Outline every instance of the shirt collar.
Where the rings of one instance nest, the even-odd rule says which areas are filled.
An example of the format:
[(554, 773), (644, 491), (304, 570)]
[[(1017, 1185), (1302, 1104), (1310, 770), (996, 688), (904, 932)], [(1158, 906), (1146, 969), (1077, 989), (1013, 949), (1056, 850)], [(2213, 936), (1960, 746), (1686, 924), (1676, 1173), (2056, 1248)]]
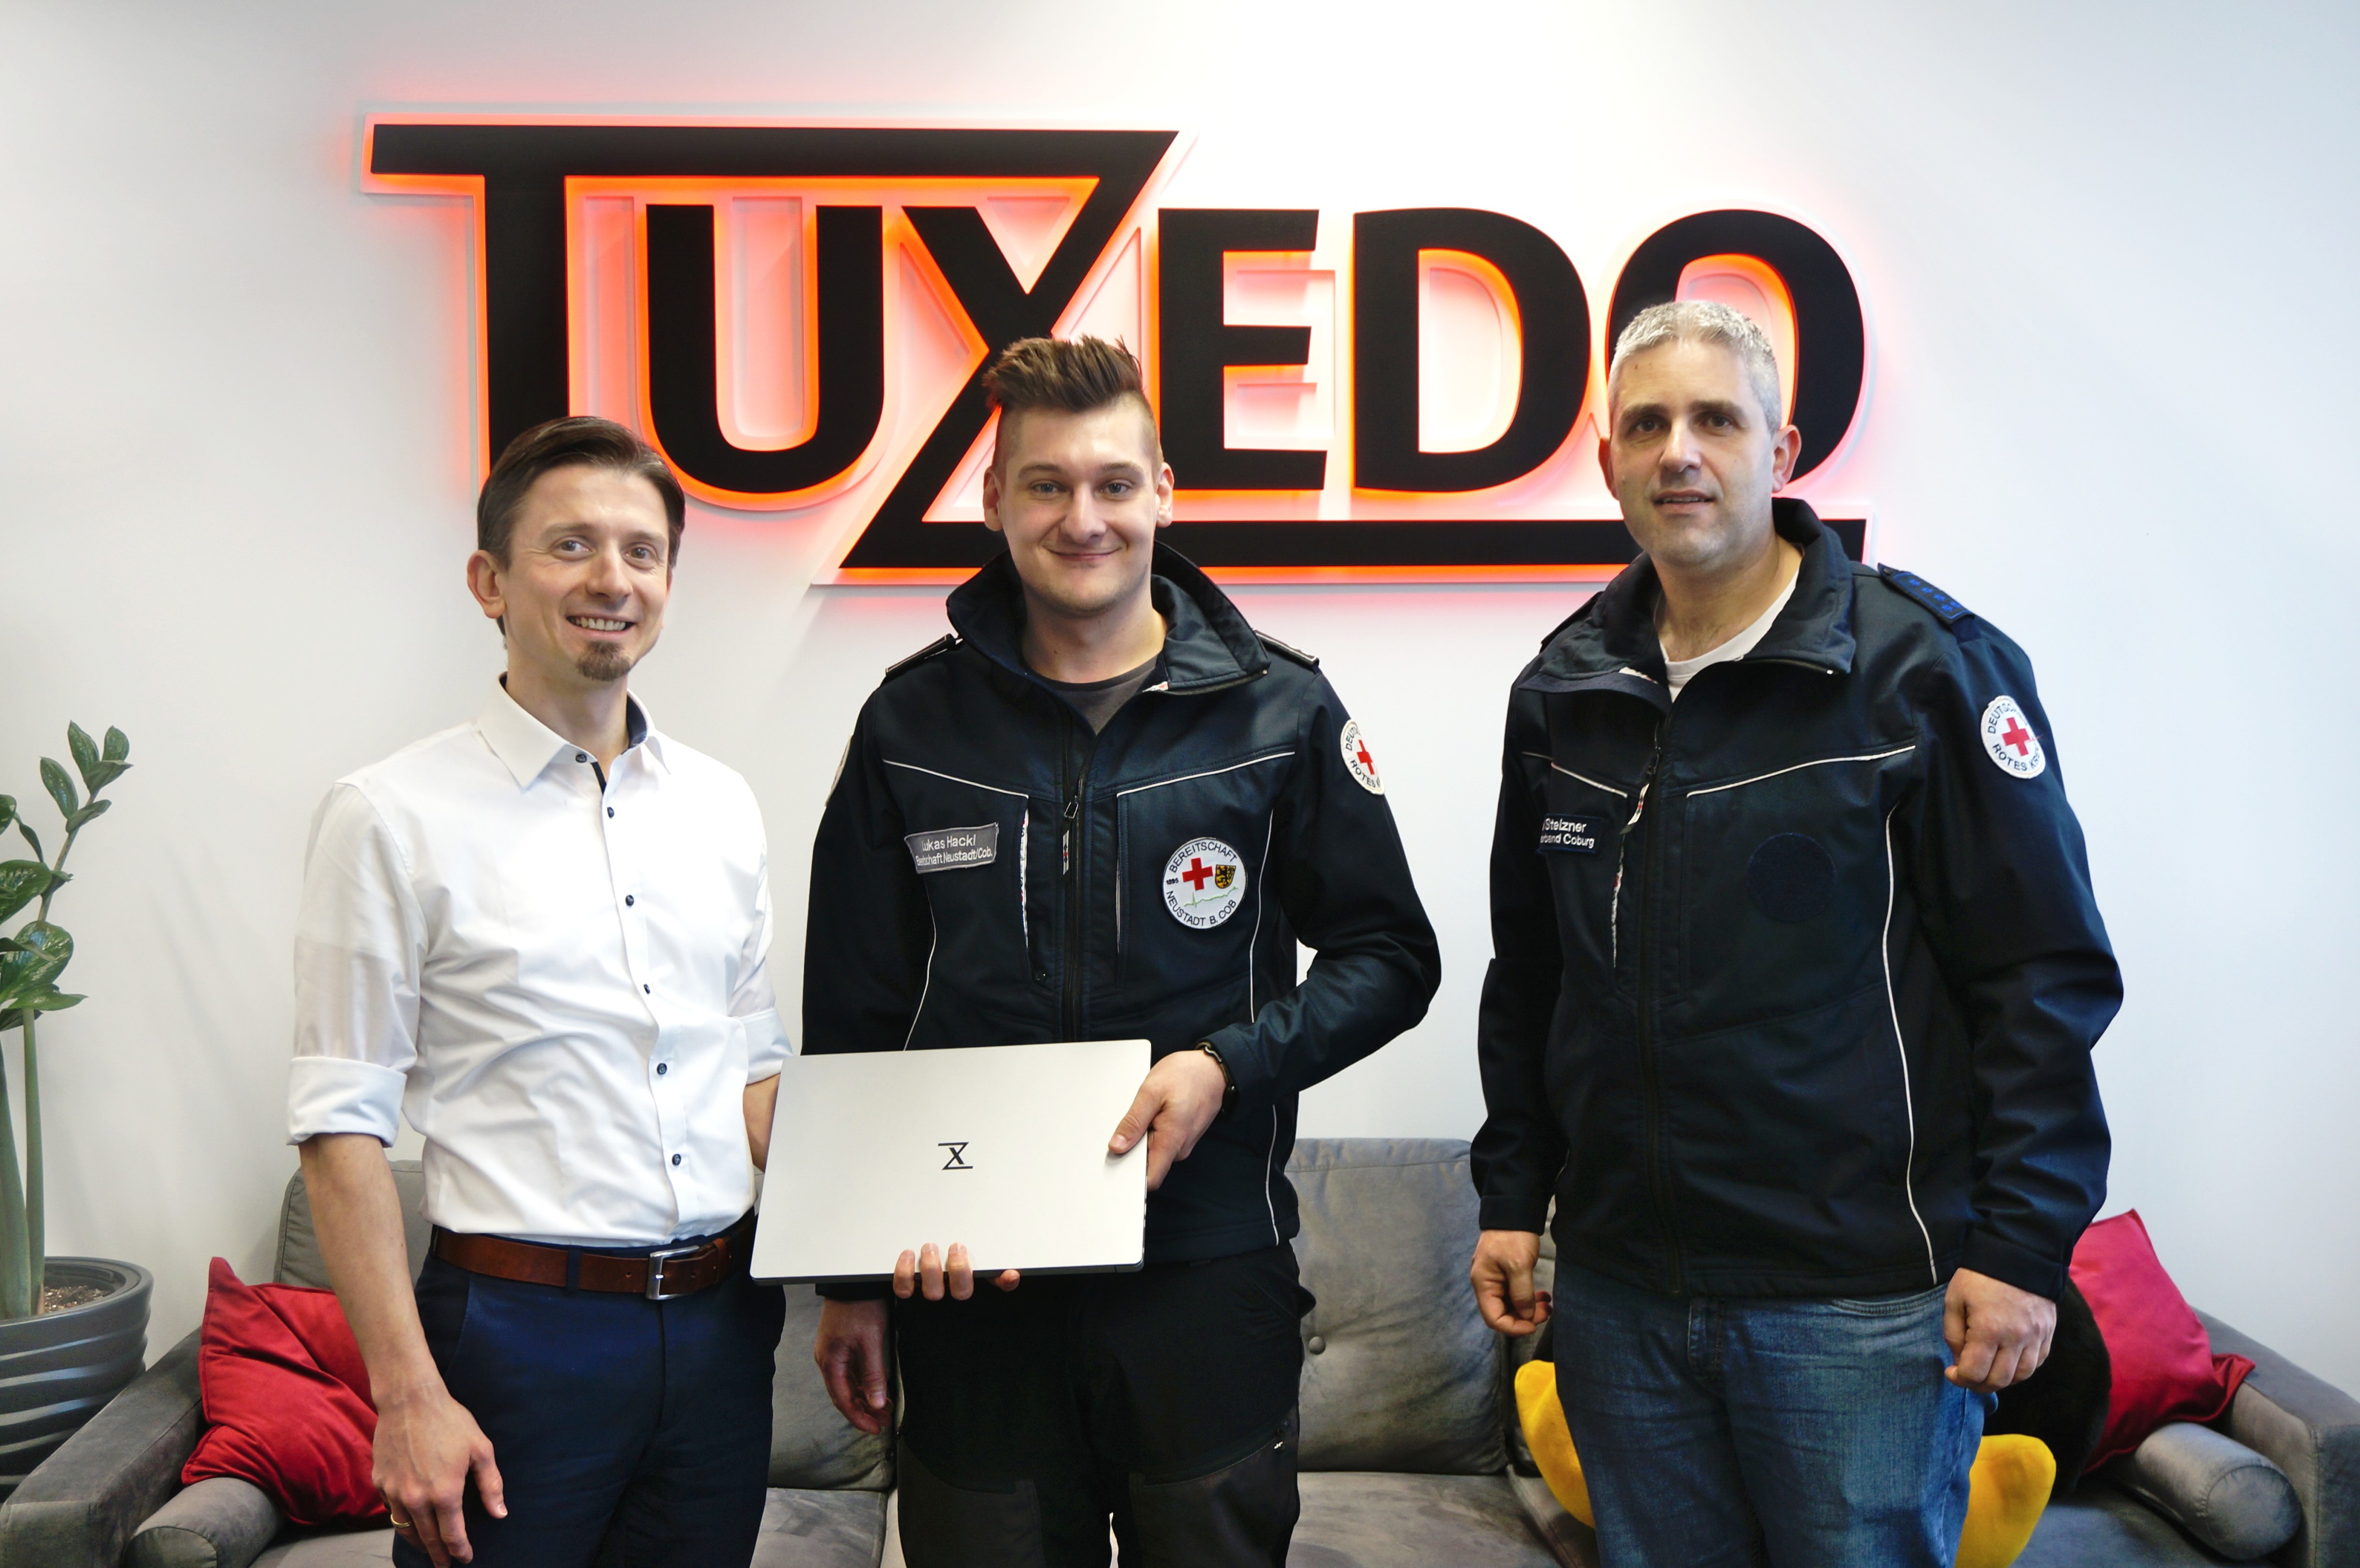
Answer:
[[(519, 789), (529, 788), (560, 754), (578, 753), (581, 748), (555, 733), (519, 704), (506, 691), (504, 681), (497, 680), (477, 719), (477, 726), (491, 749), (508, 770)], [(627, 699), (627, 749), (645, 744), (648, 761), (660, 768), (665, 763), (661, 736), (654, 731), (642, 703), (635, 695)]]

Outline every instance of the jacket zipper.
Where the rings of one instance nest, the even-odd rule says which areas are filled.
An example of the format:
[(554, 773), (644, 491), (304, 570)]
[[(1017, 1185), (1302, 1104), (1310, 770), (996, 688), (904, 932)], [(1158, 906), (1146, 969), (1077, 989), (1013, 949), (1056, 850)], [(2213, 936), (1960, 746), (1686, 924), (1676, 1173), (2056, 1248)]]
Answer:
[[(1078, 864), (1087, 858), (1087, 844), (1080, 839), (1090, 769), (1098, 737), (1093, 732), (1082, 755), (1061, 811), (1061, 878), (1064, 883), (1063, 995), (1060, 1039), (1080, 1039), (1082, 1001), (1084, 942), (1082, 896), (1087, 885), (1086, 867)], [(1071, 738), (1081, 721), (1061, 702), (1065, 757), (1073, 758)]]
[[(1673, 1226), (1662, 1160), (1661, 1094), (1655, 1047), (1650, 961), (1655, 948), (1654, 910), (1660, 867), (1661, 812), (1657, 823), (1650, 829), (1644, 849), (1645, 863), (1640, 902), (1633, 996), (1643, 1083), (1643, 1129), (1650, 1192), (1668, 1252), (1670, 1292), (1677, 1294), (1683, 1290), (1683, 1267), (1680, 1246)], [(1633, 811), (1622, 833), (1625, 837), (1638, 826), (1666, 751), (1669, 719), (1668, 712), (1658, 723), (1655, 744), (1636, 791)], [(1615, 901), (1619, 909), (1619, 873)]]

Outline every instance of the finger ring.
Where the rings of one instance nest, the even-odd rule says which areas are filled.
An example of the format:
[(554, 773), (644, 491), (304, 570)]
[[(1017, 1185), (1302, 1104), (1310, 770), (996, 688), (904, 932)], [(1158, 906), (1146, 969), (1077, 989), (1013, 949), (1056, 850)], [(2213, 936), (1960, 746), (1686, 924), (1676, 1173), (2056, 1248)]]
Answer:
[(412, 1528), (412, 1520), (395, 1516), (388, 1508), (388, 1515), (389, 1522), (398, 1530), (405, 1530)]

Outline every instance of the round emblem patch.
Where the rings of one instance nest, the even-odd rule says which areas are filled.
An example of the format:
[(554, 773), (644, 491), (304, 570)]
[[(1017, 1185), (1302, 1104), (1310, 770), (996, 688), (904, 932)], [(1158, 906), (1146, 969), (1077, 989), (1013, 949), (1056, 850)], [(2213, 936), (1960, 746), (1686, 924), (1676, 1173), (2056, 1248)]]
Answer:
[(2046, 769), (2046, 755), (2039, 739), (2013, 696), (2002, 695), (1992, 701), (1983, 713), (1980, 734), (1988, 755), (1999, 768), (2016, 778), (2028, 779), (2039, 777)]
[(1198, 837), (1183, 844), (1168, 859), (1163, 880), (1164, 898), (1174, 918), (1191, 929), (1205, 930), (1218, 926), (1231, 917), (1240, 906), (1248, 877), (1240, 855), (1229, 844), (1212, 837)]
[(1357, 720), (1347, 720), (1340, 732), (1340, 748), (1346, 768), (1355, 781), (1371, 793), (1382, 795), (1384, 791), (1373, 757), (1368, 747)]

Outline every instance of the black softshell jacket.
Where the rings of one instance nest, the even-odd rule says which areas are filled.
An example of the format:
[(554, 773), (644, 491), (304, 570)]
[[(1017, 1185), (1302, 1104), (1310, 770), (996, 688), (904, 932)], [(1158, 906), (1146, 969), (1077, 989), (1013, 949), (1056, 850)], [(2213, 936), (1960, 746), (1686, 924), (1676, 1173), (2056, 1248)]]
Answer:
[(1540, 1231), (1553, 1194), (1561, 1256), (1635, 1286), (1675, 1293), (1851, 1297), (1930, 1288), (1963, 1266), (2053, 1299), (2077, 1239), (2103, 1200), (2110, 1146), (2090, 1052), (2120, 1005), (2120, 983), (2028, 661), (2011, 640), (1919, 580), (1852, 564), (1803, 503), (1778, 499), (1775, 522), (1805, 553), (1792, 597), (1762, 642), (1743, 659), (1702, 669), (1672, 702), (1652, 618), (1660, 590), (1644, 557), (1552, 634), (1512, 691), (1491, 868), (1495, 953), (1481, 1000), (1479, 1048), (1489, 1116), (1473, 1150), (1484, 1227)]
[[(1021, 584), (1004, 553), (949, 596), (953, 638), (890, 672), (863, 708), (814, 846), (803, 1043), (806, 1052), (936, 1049), (1076, 1040), (1151, 1039), (1156, 1057), (1210, 1041), (1229, 1067), (1240, 1097), (1148, 1199), (1145, 1258), (1153, 1263), (1219, 1257), (1281, 1243), (1297, 1231), (1295, 1196), (1283, 1171), (1295, 1138), (1297, 1094), (1374, 1051), (1421, 1018), (1439, 981), (1438, 953), (1383, 795), (1356, 780), (1341, 747), (1348, 713), (1312, 659), (1262, 639), (1216, 586), (1183, 557), (1159, 545), (1152, 592), (1170, 626), (1161, 668), (1099, 735), (1022, 666)], [(1317, 954), (1298, 980), (1297, 939)]]

